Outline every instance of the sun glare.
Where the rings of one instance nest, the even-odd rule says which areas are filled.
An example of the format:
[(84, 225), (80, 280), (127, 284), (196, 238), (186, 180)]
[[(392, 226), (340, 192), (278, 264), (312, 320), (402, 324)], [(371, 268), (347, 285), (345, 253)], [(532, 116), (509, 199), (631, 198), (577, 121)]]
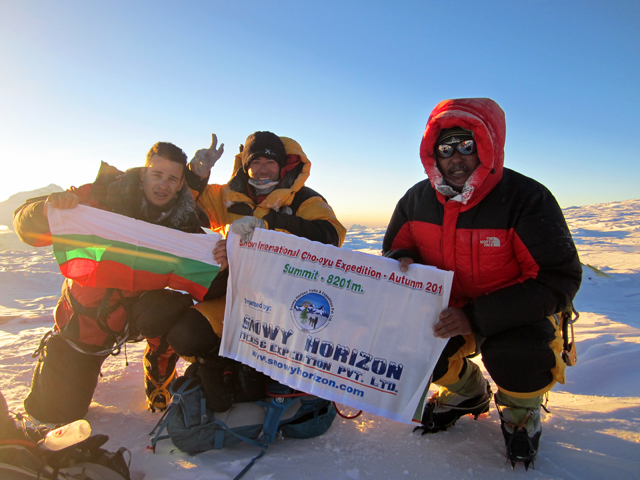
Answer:
[(178, 460), (175, 462), (173, 462), (173, 464), (180, 467), (184, 469), (190, 469), (195, 468), (198, 466), (194, 464), (185, 460)]

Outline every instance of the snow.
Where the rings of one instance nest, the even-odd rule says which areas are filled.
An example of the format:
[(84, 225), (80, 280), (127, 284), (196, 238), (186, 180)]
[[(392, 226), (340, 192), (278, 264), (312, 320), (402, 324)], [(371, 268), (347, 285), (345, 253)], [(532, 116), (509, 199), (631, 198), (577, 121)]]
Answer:
[[(640, 292), (640, 199), (564, 209), (584, 265), (583, 285), (574, 303), (581, 316), (575, 327), (579, 363), (567, 371), (567, 382), (552, 389), (548, 406), (550, 413), (543, 413), (543, 433), (535, 469), (526, 472), (520, 463), (513, 472), (507, 463), (496, 408), (475, 421), (468, 415), (448, 431), (424, 436), (412, 432), (411, 427), (366, 413), (354, 420), (337, 418), (330, 430), (322, 437), (306, 440), (281, 439), (275, 442), (244, 478), (260, 480), (277, 479), (390, 479), (394, 478), (487, 479), (503, 478), (556, 479), (600, 478), (635, 479), (640, 477)], [(123, 445), (132, 452), (132, 479), (232, 479), (257, 452), (249, 444), (192, 456), (174, 450), (170, 440), (161, 441), (155, 455), (147, 449), (148, 435), (161, 415), (145, 410), (141, 359), (144, 345), (140, 343), (127, 347), (128, 367), (123, 354), (107, 360), (87, 418), (96, 432), (109, 435), (108, 449), (114, 450)], [(0, 250), (0, 388), (13, 412), (23, 411), (22, 402), (27, 393), (35, 360), (31, 356), (41, 337), (52, 325), (52, 309), (58, 299), (61, 278), (49, 249), (25, 250)], [(345, 248), (377, 254), (385, 231), (354, 225), (348, 235)], [(9, 225), (0, 233), (13, 236)]]

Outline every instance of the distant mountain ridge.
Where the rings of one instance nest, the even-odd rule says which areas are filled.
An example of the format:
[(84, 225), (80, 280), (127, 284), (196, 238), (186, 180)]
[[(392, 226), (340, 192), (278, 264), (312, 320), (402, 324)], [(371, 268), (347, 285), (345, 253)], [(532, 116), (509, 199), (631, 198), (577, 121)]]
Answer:
[(45, 187), (29, 191), (16, 193), (4, 201), (0, 202), (0, 251), (9, 249), (30, 250), (34, 248), (21, 242), (17, 235), (13, 231), (13, 212), (28, 199), (51, 194), (51, 193), (63, 191), (58, 185), (52, 184)]
[(353, 224), (348, 230), (349, 231), (362, 230), (366, 230), (368, 227), (361, 225), (357, 224)]
[(48, 186), (29, 191), (17, 193), (11, 196), (6, 200), (0, 203), (0, 225), (5, 225), (11, 228), (13, 216), (13, 212), (28, 199), (53, 193), (63, 191), (63, 189), (57, 185), (53, 184), (48, 185)]

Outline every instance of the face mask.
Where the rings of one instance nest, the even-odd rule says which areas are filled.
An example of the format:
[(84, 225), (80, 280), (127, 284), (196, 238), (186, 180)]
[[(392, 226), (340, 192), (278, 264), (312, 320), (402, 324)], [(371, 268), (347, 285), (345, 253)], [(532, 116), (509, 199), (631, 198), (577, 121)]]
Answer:
[(257, 179), (249, 178), (248, 183), (258, 190), (264, 193), (264, 189), (265, 190), (269, 189), (269, 191), (273, 190), (277, 186), (280, 181), (272, 181), (268, 179)]

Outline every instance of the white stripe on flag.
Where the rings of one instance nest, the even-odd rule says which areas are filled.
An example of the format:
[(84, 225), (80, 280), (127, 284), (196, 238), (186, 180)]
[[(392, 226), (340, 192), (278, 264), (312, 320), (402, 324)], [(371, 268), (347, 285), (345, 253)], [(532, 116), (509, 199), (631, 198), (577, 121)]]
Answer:
[(95, 235), (105, 239), (127, 243), (134, 246), (147, 248), (163, 252), (213, 265), (218, 265), (214, 260), (212, 252), (218, 240), (223, 238), (219, 233), (205, 234), (192, 234), (149, 223), (106, 211), (83, 205), (79, 205), (72, 209), (59, 209), (48, 206), (48, 218), (51, 231), (53, 235)]

